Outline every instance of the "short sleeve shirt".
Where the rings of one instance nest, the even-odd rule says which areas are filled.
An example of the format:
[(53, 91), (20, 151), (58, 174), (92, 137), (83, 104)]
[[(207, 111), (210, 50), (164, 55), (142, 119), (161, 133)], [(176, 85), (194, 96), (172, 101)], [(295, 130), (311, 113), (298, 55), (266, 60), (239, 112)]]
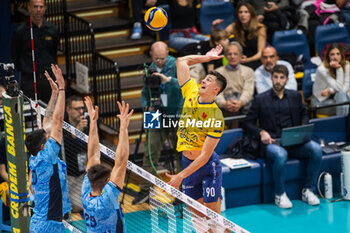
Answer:
[(124, 216), (118, 202), (118, 198), (121, 192), (121, 191), (117, 185), (110, 181), (107, 183), (102, 192), (100, 196), (91, 196), (91, 185), (87, 175), (85, 175), (84, 180), (82, 185), (81, 196), (83, 206), (84, 210), (84, 217), (86, 222), (87, 228), (89, 233), (116, 232), (126, 232)]
[(61, 160), (58, 157), (60, 146), (53, 138), (49, 138), (44, 147), (36, 156), (31, 155), (29, 161), (29, 167), (32, 172), (32, 184), (33, 188), (35, 205), (33, 218), (43, 221), (60, 219), (63, 215), (71, 210), (71, 205), (68, 193), (68, 185), (66, 179), (66, 164)]
[(215, 102), (207, 103), (199, 103), (199, 93), (198, 95), (199, 88), (194, 79), (189, 79), (186, 83), (181, 86), (183, 98), (185, 99), (182, 112), (181, 117), (178, 124), (178, 129), (177, 136), (178, 134), (177, 151), (192, 150), (201, 150), (205, 140), (207, 136), (214, 138), (220, 138), (223, 132), (224, 128), (224, 119), (221, 111), (218, 107)]

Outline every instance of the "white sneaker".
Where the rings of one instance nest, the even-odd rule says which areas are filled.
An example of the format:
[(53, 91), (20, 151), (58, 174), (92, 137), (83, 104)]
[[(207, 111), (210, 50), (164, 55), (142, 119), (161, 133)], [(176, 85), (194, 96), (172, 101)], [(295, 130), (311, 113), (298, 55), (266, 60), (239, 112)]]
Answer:
[(282, 208), (287, 209), (292, 208), (292, 204), (285, 192), (283, 194), (279, 195), (275, 195), (275, 204), (280, 208)]
[(307, 189), (303, 189), (302, 192), (302, 201), (303, 201), (310, 205), (318, 205), (320, 204), (320, 200), (319, 199), (311, 190)]

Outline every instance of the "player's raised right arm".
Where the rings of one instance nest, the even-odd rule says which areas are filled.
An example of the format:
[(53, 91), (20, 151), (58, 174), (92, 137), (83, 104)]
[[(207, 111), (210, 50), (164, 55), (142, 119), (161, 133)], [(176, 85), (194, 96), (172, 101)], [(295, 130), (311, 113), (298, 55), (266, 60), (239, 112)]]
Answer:
[(208, 62), (212, 60), (223, 58), (223, 55), (219, 55), (222, 51), (222, 47), (223, 46), (219, 45), (217, 47), (212, 49), (204, 55), (190, 55), (178, 58), (176, 63), (177, 67), (177, 76), (179, 83), (180, 86), (183, 86), (190, 78), (190, 71), (189, 67), (194, 64)]
[(128, 128), (129, 122), (131, 117), (133, 113), (132, 109), (129, 113), (129, 104), (125, 104), (124, 100), (122, 103), (118, 102), (117, 101), (120, 112), (118, 116), (120, 120), (119, 138), (115, 156), (115, 164), (113, 168), (111, 173), (110, 180), (115, 184), (121, 189), (123, 188), (124, 181), (126, 170), (127, 163), (129, 155), (129, 147)]

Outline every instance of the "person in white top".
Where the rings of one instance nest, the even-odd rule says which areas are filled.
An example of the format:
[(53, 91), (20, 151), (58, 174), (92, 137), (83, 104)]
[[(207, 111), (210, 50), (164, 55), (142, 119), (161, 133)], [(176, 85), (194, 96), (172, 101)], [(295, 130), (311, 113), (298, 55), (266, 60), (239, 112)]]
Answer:
[[(335, 43), (328, 46), (323, 62), (317, 69), (315, 81), (313, 87), (313, 97), (311, 103), (313, 107), (321, 105), (325, 105), (345, 102), (350, 100), (349, 80), (350, 78), (350, 67), (349, 63), (346, 59), (342, 45)], [(334, 108), (321, 109), (317, 112), (324, 114), (334, 114), (339, 115), (348, 114), (349, 107), (347, 104), (342, 106), (337, 106), (334, 110)]]

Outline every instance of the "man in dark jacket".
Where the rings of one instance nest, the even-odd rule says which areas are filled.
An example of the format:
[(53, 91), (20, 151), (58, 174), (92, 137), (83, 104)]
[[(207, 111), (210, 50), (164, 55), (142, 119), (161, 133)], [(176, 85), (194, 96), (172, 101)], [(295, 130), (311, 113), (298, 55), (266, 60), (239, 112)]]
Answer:
[[(51, 94), (51, 89), (49, 83), (44, 75), (45, 70), (51, 72), (50, 66), (57, 63), (57, 53), (59, 42), (59, 33), (57, 28), (49, 22), (45, 21), (44, 16), (46, 9), (46, 5), (44, 0), (30, 0), (28, 6), (28, 11), (33, 23), (33, 37), (35, 60), (35, 67), (38, 98), (48, 104)], [(12, 57), (16, 67), (20, 72), (20, 87), (24, 94), (33, 99), (34, 99), (33, 67), (30, 23), (28, 21), (18, 27), (18, 29), (14, 32), (12, 40)]]
[[(313, 141), (298, 145), (282, 147), (275, 144), (277, 138), (281, 138), (281, 133), (283, 128), (296, 126), (308, 123), (308, 113), (302, 101), (301, 95), (296, 91), (284, 89), (288, 79), (288, 69), (282, 65), (276, 65), (273, 69), (271, 78), (273, 84), (273, 88), (256, 96), (253, 101), (250, 109), (247, 115), (245, 125), (247, 130), (253, 137), (258, 138), (261, 142), (262, 151), (266, 158), (273, 161), (273, 175), (275, 190), (275, 204), (281, 208), (291, 208), (292, 204), (286, 194), (284, 185), (285, 177), (285, 170), (284, 166), (288, 158), (288, 155), (300, 158), (308, 158), (306, 183), (305, 187), (302, 191), (302, 200), (310, 205), (317, 205), (321, 202), (313, 192), (315, 188), (318, 174), (320, 169), (322, 156), (322, 150), (319, 144)], [(258, 120), (259, 126), (255, 125)]]

